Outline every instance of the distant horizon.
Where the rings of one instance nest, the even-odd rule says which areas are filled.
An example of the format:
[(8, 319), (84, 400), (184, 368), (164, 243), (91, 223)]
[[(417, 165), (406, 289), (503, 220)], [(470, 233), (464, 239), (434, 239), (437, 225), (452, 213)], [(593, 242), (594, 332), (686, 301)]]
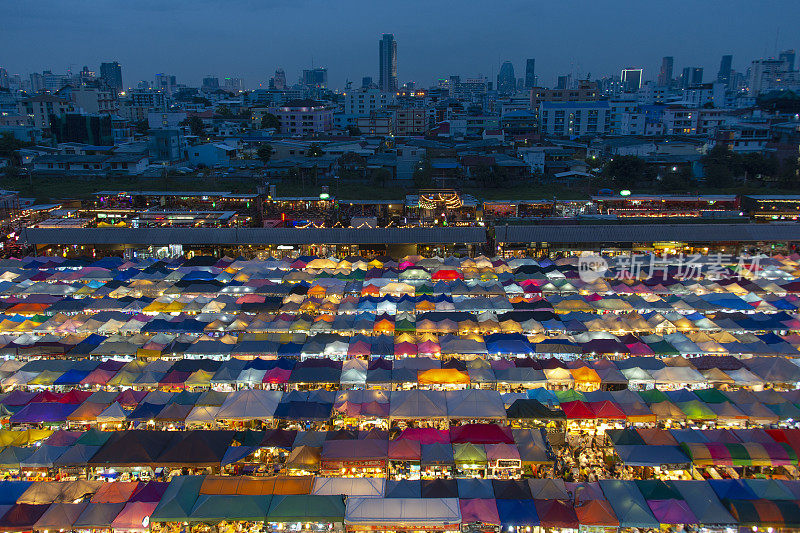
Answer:
[(483, 76), (493, 82), (503, 61), (512, 61), (516, 78), (524, 78), (526, 58), (534, 58), (540, 86), (554, 86), (559, 75), (572, 74), (574, 79), (598, 79), (607, 75), (618, 75), (623, 68), (643, 68), (645, 81), (656, 79), (663, 56), (675, 57), (673, 76), (677, 78), (683, 67), (702, 66), (706, 83), (715, 80), (722, 55), (733, 54), (733, 69), (743, 74), (753, 59), (775, 56), (782, 50), (800, 48), (800, 41), (790, 22), (800, 19), (800, 1), (776, 0), (765, 7), (740, 0), (704, 2), (701, 6), (687, 0), (675, 0), (668, 11), (629, 0), (613, 11), (588, 0), (572, 0), (565, 6), (518, 0), (489, 4), (472, 0), (461, 0), (456, 9), (450, 3), (410, 1), (395, 10), (361, 0), (343, 0), (335, 5), (313, 0), (285, 1), (230, 0), (220, 5), (212, 0), (177, 0), (167, 6), (155, 0), (140, 0), (131, 5), (117, 0), (87, 0), (78, 5), (67, 5), (55, 0), (43, 0), (35, 4), (0, 5), (0, 19), (6, 23), (0, 35), (0, 66), (27, 79), (30, 73), (50, 70), (57, 74), (80, 71), (84, 65), (97, 72), (101, 62), (119, 61), (126, 89), (143, 81), (152, 82), (156, 73), (175, 74), (178, 83), (197, 88), (206, 75), (243, 78), (246, 89), (265, 88), (277, 68), (285, 69), (289, 86), (295, 84), (304, 68), (328, 67), (328, 86), (343, 90), (347, 79), (360, 88), (362, 76), (378, 80), (378, 42), (383, 33), (394, 33), (398, 45), (398, 81), (428, 88), (441, 78), (458, 75), (464, 78)]

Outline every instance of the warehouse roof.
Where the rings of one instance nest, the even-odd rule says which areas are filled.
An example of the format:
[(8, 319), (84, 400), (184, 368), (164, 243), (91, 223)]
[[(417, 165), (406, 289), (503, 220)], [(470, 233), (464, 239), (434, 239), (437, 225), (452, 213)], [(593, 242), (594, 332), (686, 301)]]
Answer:
[(223, 244), (274, 244), (297, 245), (322, 243), (333, 244), (398, 244), (421, 243), (485, 243), (485, 232), (483, 228), (442, 227), (438, 228), (325, 228), (302, 229), (280, 228), (83, 228), (76, 230), (61, 228), (26, 228), (23, 232), (22, 239), (29, 244), (124, 245), (157, 245), (180, 244), (190, 245)]
[(496, 241), (504, 243), (546, 242), (573, 243), (591, 243), (618, 242), (622, 243), (670, 241), (687, 242), (703, 242), (724, 241), (728, 242), (787, 241), (800, 241), (800, 224), (769, 224), (743, 223), (741, 224), (638, 224), (616, 225), (542, 225), (497, 227), (496, 232)]

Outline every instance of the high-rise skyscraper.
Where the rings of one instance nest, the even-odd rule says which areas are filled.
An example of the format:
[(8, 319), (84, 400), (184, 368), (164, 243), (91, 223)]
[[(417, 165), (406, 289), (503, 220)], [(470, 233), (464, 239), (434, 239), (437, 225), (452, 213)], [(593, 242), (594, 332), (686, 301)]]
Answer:
[(620, 79), (621, 81), (623, 91), (627, 93), (632, 93), (636, 92), (641, 88), (643, 71), (643, 68), (626, 68), (621, 71)]
[(497, 79), (497, 88), (498, 94), (505, 95), (509, 95), (514, 93), (516, 89), (516, 77), (515, 77), (513, 64), (509, 61), (505, 61), (501, 66)]
[(275, 72), (274, 77), (270, 80), (270, 84), (271, 88), (278, 90), (285, 90), (287, 87), (286, 79), (286, 75), (284, 69), (278, 68)]
[(535, 58), (528, 58), (526, 62), (525, 81), (525, 88), (527, 89), (535, 87), (537, 85), (536, 81), (535, 70)]
[(660, 70), (657, 81), (659, 86), (668, 86), (672, 83), (673, 73), (674, 57), (670, 56), (666, 56), (662, 58), (662, 62)]
[(122, 79), (121, 66), (116, 60), (112, 62), (107, 62), (101, 63), (100, 70), (100, 76), (110, 88), (115, 90), (118, 92), (123, 89), (123, 83)]
[(161, 91), (165, 92), (166, 94), (171, 95), (176, 92), (177, 86), (176, 76), (163, 73), (157, 73), (154, 77), (154, 88)]
[(721, 59), (720, 66), (717, 78), (717, 82), (723, 83), (727, 85), (730, 83), (732, 66), (732, 55), (723, 55)]
[(301, 81), (304, 86), (317, 88), (326, 88), (328, 76), (327, 68), (316, 67), (311, 69), (304, 69)]
[(793, 72), (795, 68), (796, 53), (794, 49), (782, 51), (779, 55), (780, 60), (784, 61), (785, 65), (786, 72)]
[(210, 74), (202, 79), (202, 89), (207, 90), (215, 90), (220, 88), (219, 78)]
[(379, 88), (385, 92), (396, 92), (398, 88), (397, 73), (397, 45), (393, 34), (383, 34), (379, 44)]
[(702, 85), (703, 81), (704, 69), (701, 67), (686, 67), (682, 69), (681, 84), (681, 88), (687, 88)]

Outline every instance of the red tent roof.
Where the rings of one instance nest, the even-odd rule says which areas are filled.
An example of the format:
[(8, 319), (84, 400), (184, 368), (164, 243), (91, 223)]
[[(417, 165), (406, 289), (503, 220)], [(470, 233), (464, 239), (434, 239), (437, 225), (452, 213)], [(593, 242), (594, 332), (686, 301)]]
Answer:
[(596, 417), (595, 413), (586, 402), (579, 401), (573, 401), (569, 402), (561, 403), (561, 407), (564, 412), (567, 419), (595, 419)]
[(455, 443), (494, 444), (501, 443), (510, 444), (514, 444), (514, 440), (509, 427), (501, 427), (496, 424), (467, 424), (460, 426), (450, 428), (450, 442)]

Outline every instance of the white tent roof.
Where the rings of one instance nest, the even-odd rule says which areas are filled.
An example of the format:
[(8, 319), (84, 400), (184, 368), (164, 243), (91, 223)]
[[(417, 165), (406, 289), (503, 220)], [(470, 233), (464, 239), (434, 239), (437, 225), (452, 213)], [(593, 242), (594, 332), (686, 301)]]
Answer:
[(446, 397), (448, 416), (452, 418), (468, 418), (472, 419), (485, 418), (506, 418), (506, 411), (501, 397), (499, 392), (490, 390), (468, 389), (462, 390), (446, 391)]
[(275, 410), (282, 397), (282, 391), (271, 391), (255, 389), (249, 389), (231, 393), (221, 407), (216, 416), (217, 420), (268, 420), (272, 419)]
[(384, 498), (385, 479), (381, 478), (337, 478), (315, 477), (311, 494), (316, 495), (346, 495), (348, 498), (357, 497)]
[(457, 524), (461, 522), (461, 516), (458, 498), (348, 498), (346, 505), (345, 518), (345, 524), (391, 524), (393, 529), (409, 529), (408, 525), (419, 526), (414, 529), (422, 529), (426, 526)]

